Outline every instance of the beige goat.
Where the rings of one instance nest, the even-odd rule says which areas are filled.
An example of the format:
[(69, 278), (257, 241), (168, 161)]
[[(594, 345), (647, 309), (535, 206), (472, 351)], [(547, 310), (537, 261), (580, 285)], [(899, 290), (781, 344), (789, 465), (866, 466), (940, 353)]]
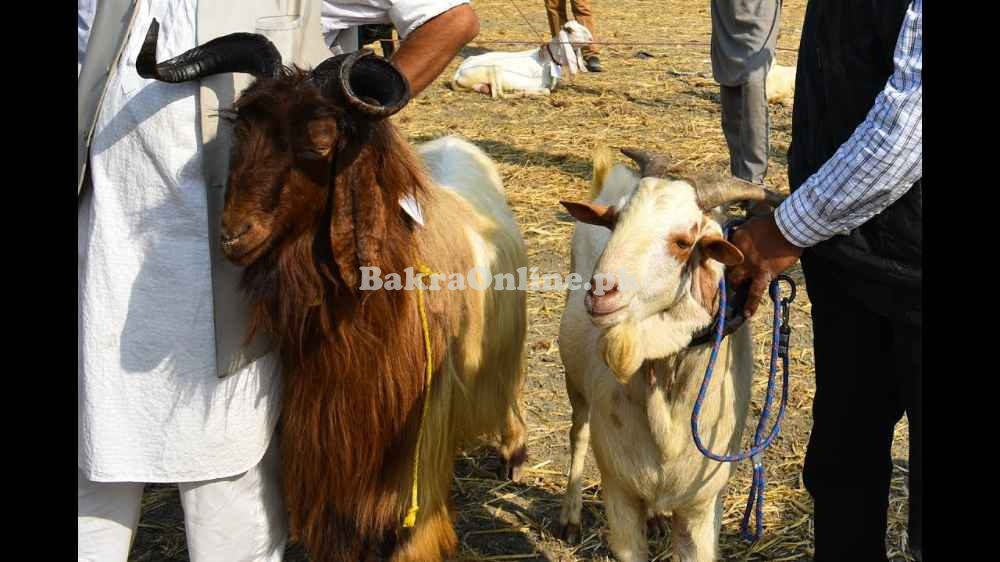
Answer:
[[(605, 149), (596, 153), (592, 203), (563, 203), (579, 223), (573, 238), (571, 270), (592, 282), (589, 288), (569, 290), (560, 329), (560, 352), (565, 367), (567, 389), (572, 406), (571, 467), (560, 519), (563, 536), (572, 542), (580, 532), (581, 482), (588, 441), (592, 444), (602, 479), (602, 489), (610, 528), (609, 545), (619, 562), (647, 561), (646, 519), (671, 514), (675, 551), (683, 562), (715, 560), (723, 493), (734, 467), (704, 458), (692, 441), (690, 417), (712, 346), (687, 347), (693, 336), (709, 328), (718, 307), (718, 284), (724, 265), (742, 262), (743, 254), (723, 238), (716, 208), (731, 201), (775, 199), (761, 188), (735, 179), (694, 181), (670, 178), (664, 158), (638, 151), (624, 151), (641, 165), (641, 175), (621, 164), (612, 166), (612, 155)], [(723, 341), (701, 417), (703, 443), (718, 454), (737, 451), (749, 404), (752, 364), (750, 331), (745, 325)]]
[(784, 105), (791, 103), (794, 97), (795, 85), (795, 76), (796, 68), (791, 66), (785, 66), (774, 64), (768, 71), (766, 79), (766, 94), (768, 103), (776, 103)]

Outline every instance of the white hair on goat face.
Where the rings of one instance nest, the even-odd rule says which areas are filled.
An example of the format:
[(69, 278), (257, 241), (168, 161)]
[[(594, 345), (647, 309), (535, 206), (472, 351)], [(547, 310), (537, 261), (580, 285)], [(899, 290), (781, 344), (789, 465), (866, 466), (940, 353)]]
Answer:
[[(723, 270), (723, 265), (711, 256), (736, 262), (738, 252), (723, 239), (721, 227), (698, 207), (694, 189), (687, 181), (656, 178), (643, 178), (620, 213), (609, 240), (595, 267), (594, 275), (615, 276), (624, 274), (617, 289), (611, 294), (592, 299), (594, 324), (607, 327), (627, 321), (638, 322), (676, 306), (686, 299), (693, 305), (712, 305), (705, 292), (711, 292)], [(694, 308), (706, 325), (711, 318), (710, 311), (701, 306)], [(600, 312), (618, 309), (622, 311), (606, 314)]]
[[(628, 315), (638, 321), (672, 306), (686, 291), (680, 290), (680, 284), (686, 279), (684, 273), (687, 268), (687, 256), (702, 230), (702, 223), (706, 221), (697, 205), (693, 189), (686, 182), (644, 177), (620, 214), (610, 239), (595, 268), (595, 274), (612, 275), (623, 271), (636, 286), (628, 287), (624, 279), (620, 279), (617, 295), (608, 295), (612, 300), (601, 299), (604, 310), (626, 305)], [(597, 325), (610, 325), (616, 323), (614, 314), (609, 318), (593, 315)]]
[[(668, 356), (685, 346), (693, 333), (709, 325), (717, 308), (718, 284), (726, 265), (742, 262), (742, 253), (724, 239), (720, 223), (700, 208), (695, 189), (688, 180), (637, 176), (618, 172), (619, 164), (608, 174), (599, 201), (620, 201), (617, 205), (607, 207), (598, 203), (566, 204), (571, 214), (582, 221), (612, 228), (610, 233), (604, 229), (588, 229), (595, 248), (606, 242), (591, 270), (591, 288), (583, 300), (592, 322), (601, 329), (606, 362), (619, 377), (628, 378), (645, 359)], [(630, 179), (634, 187), (626, 199), (622, 200), (622, 186), (612, 184)], [(578, 272), (587, 276), (587, 258), (576, 255)]]
[(562, 30), (566, 31), (570, 42), (578, 47), (593, 41), (592, 32), (582, 24), (572, 19), (562, 26)]

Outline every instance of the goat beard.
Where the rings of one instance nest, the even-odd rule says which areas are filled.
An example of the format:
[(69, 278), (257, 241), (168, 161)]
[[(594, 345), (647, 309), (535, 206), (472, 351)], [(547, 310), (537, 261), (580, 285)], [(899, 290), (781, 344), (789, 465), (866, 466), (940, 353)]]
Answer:
[(603, 359), (620, 383), (627, 384), (631, 378), (640, 368), (645, 358), (642, 352), (641, 337), (636, 325), (631, 322), (624, 322), (608, 329), (601, 335), (600, 346)]

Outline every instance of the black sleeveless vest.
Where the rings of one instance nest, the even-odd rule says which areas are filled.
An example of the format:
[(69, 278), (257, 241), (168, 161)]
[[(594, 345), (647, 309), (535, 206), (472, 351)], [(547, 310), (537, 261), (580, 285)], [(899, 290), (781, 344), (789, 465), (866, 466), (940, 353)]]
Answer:
[[(826, 162), (864, 120), (894, 70), (893, 54), (909, 0), (810, 0), (807, 7), (798, 56), (792, 126), (792, 142), (789, 149), (789, 180), (792, 192)], [(922, 181), (918, 180), (904, 196), (847, 236), (837, 235), (806, 251), (850, 275), (844, 277), (856, 278), (851, 291), (865, 291), (865, 285), (879, 285), (878, 292), (891, 288), (920, 290), (922, 282)]]

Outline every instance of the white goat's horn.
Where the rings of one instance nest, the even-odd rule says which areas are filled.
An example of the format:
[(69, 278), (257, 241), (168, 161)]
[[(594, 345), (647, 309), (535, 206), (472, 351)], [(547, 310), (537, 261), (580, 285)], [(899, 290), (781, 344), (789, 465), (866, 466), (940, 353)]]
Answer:
[[(764, 201), (774, 207), (780, 204), (786, 196), (766, 189), (762, 186), (732, 176), (722, 177), (715, 175), (703, 175), (689, 181), (695, 190), (698, 204), (701, 209), (708, 211), (721, 205), (737, 201)], [(639, 165), (641, 177), (670, 178), (671, 160), (669, 156), (634, 148), (622, 148), (621, 152)]]
[(634, 148), (622, 148), (621, 151), (624, 155), (636, 162), (640, 169), (640, 173), (642, 177), (655, 177), (664, 178), (668, 177), (668, 173), (671, 166), (671, 158), (666, 155)]
[(703, 175), (691, 181), (696, 193), (697, 201), (700, 208), (707, 211), (728, 203), (739, 201), (763, 201), (775, 207), (781, 203), (786, 196), (767, 189), (760, 185), (731, 176), (725, 177)]

